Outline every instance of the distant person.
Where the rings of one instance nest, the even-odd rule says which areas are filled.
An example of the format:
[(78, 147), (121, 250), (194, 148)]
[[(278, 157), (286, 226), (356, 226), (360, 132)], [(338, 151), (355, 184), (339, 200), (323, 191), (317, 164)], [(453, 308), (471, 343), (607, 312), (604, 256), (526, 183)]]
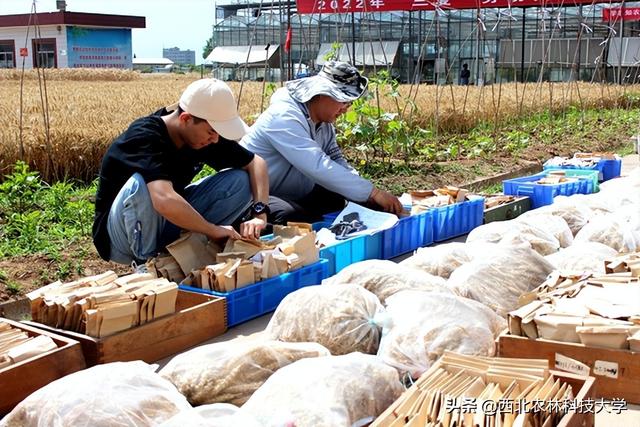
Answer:
[(469, 85), (470, 75), (470, 69), (469, 71), (468, 66), (465, 62), (465, 64), (463, 64), (462, 69), (460, 72), (459, 84), (462, 85)]
[(369, 181), (359, 176), (355, 169), (348, 164), (337, 143), (334, 123), (339, 116), (347, 111), (352, 102), (366, 93), (368, 81), (349, 63), (328, 61), (317, 75), (287, 82), (286, 87), (278, 89), (272, 97), (269, 108), (259, 117), (241, 143), (247, 149), (264, 158), (268, 166), (270, 189), (268, 221), (277, 224), (295, 221), (315, 222), (321, 220), (323, 214), (343, 209), (347, 200), (397, 214), (404, 210), (398, 198), (387, 192), (377, 188)]
[[(120, 263), (143, 262), (178, 237), (181, 229), (201, 233), (212, 239), (238, 239), (242, 237), (257, 238), (266, 224), (266, 204), (268, 200), (268, 177), (265, 161), (236, 143), (249, 129), (238, 115), (233, 94), (225, 83), (216, 79), (201, 79), (190, 84), (182, 94), (178, 103), (136, 120), (108, 148), (100, 168), (93, 233), (94, 244), (102, 258)], [(221, 172), (190, 184), (205, 164)], [(240, 234), (231, 225), (251, 207), (255, 217), (239, 225)]]

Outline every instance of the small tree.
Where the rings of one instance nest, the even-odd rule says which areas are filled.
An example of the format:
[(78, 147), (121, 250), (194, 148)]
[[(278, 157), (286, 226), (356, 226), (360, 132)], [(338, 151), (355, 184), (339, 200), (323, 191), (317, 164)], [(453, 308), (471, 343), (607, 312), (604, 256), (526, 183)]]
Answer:
[(212, 37), (207, 40), (205, 45), (203, 48), (203, 56), (202, 54), (203, 59), (206, 59), (213, 49), (213, 37)]

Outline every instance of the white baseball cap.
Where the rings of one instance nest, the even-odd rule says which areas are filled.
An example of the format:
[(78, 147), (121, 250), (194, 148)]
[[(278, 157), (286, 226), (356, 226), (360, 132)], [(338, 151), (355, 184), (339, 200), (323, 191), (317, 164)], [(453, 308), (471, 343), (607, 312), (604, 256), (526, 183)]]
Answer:
[(198, 118), (205, 119), (217, 133), (224, 138), (231, 140), (239, 140), (247, 133), (249, 129), (245, 122), (240, 118), (236, 107), (236, 103), (232, 91), (223, 81), (212, 78), (198, 80), (190, 84), (183, 92), (178, 103), (173, 104), (167, 107), (167, 111), (177, 110), (178, 104), (182, 110)]

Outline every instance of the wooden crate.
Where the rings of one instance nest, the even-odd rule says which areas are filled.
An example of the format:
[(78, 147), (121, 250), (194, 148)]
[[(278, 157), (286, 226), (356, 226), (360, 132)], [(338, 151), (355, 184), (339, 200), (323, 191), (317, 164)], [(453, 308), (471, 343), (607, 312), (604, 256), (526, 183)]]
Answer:
[[(575, 374), (553, 370), (549, 370), (550, 375), (556, 379), (560, 379), (561, 384), (568, 383), (572, 388), (574, 398), (577, 404), (588, 399), (594, 399), (594, 378), (589, 376), (580, 376)], [(595, 413), (592, 411), (579, 411), (576, 410), (566, 413), (555, 427), (594, 427), (595, 423)], [(394, 419), (392, 414), (396, 405), (395, 402), (377, 418), (373, 425), (396, 425), (389, 422)], [(407, 393), (412, 393), (416, 386), (414, 385), (397, 399), (403, 399)], [(436, 362), (430, 369), (437, 369), (439, 362)], [(406, 425), (402, 423), (398, 425)]]
[[(595, 378), (590, 376), (587, 377), (565, 372), (554, 370), (550, 371), (554, 378), (560, 379), (562, 383), (568, 383), (572, 388), (575, 400), (579, 402), (585, 400), (595, 398), (595, 387), (594, 389)], [(562, 418), (558, 424), (558, 427), (593, 427), (595, 424), (595, 413), (592, 411), (571, 411)]]
[(81, 347), (78, 341), (8, 319), (0, 319), (16, 328), (24, 331), (30, 336), (46, 335), (52, 338), (58, 348), (37, 356), (22, 361), (0, 369), (0, 416), (9, 412), (13, 407), (35, 391), (55, 380), (67, 375), (85, 368), (86, 366)]
[(640, 354), (629, 350), (617, 350), (604, 348), (590, 347), (577, 343), (568, 343), (550, 340), (540, 339), (535, 340), (524, 337), (511, 335), (504, 333), (498, 338), (498, 354), (502, 357), (527, 358), (546, 358), (552, 367), (556, 367), (556, 353), (576, 360), (588, 366), (590, 375), (595, 378), (596, 397), (610, 399), (617, 398), (624, 399), (629, 403), (640, 404)]
[(88, 366), (109, 362), (141, 360), (151, 363), (189, 348), (224, 333), (227, 329), (226, 312), (226, 299), (214, 296), (179, 290), (176, 303), (176, 312), (153, 321), (103, 338), (96, 338), (78, 333), (50, 327), (32, 322), (28, 323), (79, 341)]

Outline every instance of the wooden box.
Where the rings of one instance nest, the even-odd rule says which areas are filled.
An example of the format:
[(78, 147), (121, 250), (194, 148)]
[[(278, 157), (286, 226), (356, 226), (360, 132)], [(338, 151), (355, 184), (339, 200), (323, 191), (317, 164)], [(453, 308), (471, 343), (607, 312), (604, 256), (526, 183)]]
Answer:
[[(566, 372), (551, 370), (550, 372), (554, 378), (560, 379), (562, 383), (567, 383), (573, 388), (574, 398), (577, 402), (595, 398), (595, 387), (594, 389), (595, 378), (588, 376), (582, 376)], [(560, 420), (557, 427), (593, 427), (595, 424), (595, 413), (592, 411), (571, 411)]]
[(27, 359), (0, 369), (0, 416), (10, 412), (12, 408), (35, 391), (55, 380), (67, 375), (85, 368), (86, 366), (81, 347), (78, 341), (27, 325), (7, 319), (0, 319), (16, 328), (24, 331), (30, 336), (46, 335), (52, 338), (58, 348), (38, 356)]
[[(577, 360), (588, 367), (588, 372), (584, 369), (580, 370), (580, 366), (572, 367), (579, 372), (593, 376), (595, 380), (596, 397), (611, 399), (615, 398), (624, 399), (629, 403), (640, 404), (640, 354), (629, 350), (617, 350), (604, 348), (588, 347), (579, 343), (570, 343), (541, 339), (534, 339), (502, 333), (498, 340), (498, 353), (500, 357), (527, 358), (546, 358), (555, 369), (562, 367), (562, 356)], [(565, 365), (562, 370), (567, 370)]]
[(27, 323), (79, 341), (88, 366), (111, 362), (141, 360), (151, 363), (189, 348), (224, 333), (227, 329), (226, 312), (226, 299), (215, 296), (179, 290), (176, 302), (176, 312), (153, 321), (103, 338), (95, 338), (87, 335), (55, 328), (32, 322)]

